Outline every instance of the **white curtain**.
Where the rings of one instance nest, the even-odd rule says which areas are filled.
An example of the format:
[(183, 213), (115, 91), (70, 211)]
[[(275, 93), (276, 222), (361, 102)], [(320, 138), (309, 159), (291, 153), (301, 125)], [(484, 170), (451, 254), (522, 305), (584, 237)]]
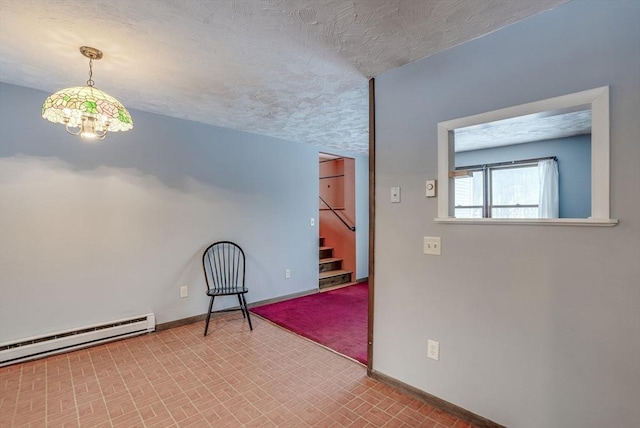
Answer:
[(539, 218), (559, 218), (559, 193), (558, 189), (559, 185), (558, 176), (558, 168), (557, 161), (552, 159), (547, 159), (538, 161), (539, 181), (540, 185), (539, 208)]

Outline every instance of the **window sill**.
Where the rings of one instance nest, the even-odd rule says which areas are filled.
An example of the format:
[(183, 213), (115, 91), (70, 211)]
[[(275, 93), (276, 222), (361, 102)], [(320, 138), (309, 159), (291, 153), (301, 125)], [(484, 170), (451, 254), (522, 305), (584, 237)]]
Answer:
[(479, 219), (455, 218), (434, 218), (435, 223), (450, 224), (463, 224), (486, 225), (537, 225), (560, 226), (592, 226), (607, 227), (614, 226), (619, 223), (617, 219), (602, 219), (584, 218), (586, 219), (572, 218), (544, 219), (495, 219), (491, 218)]

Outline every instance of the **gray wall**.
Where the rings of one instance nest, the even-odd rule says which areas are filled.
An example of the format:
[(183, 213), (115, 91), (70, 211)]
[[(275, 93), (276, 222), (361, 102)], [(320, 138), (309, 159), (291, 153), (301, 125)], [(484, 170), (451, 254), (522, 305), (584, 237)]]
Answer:
[[(640, 425), (640, 192), (640, 1), (573, 1), (479, 39), (381, 75), (376, 80), (376, 243), (374, 348), (373, 369), (502, 424), (513, 427), (616, 427)], [(611, 216), (621, 221), (616, 227), (524, 226), (437, 224), (433, 220), (437, 215), (437, 198), (425, 199), (425, 180), (437, 177), (437, 122), (448, 120), (606, 85), (611, 85)], [(442, 237), (442, 256), (427, 256), (422, 253), (422, 236)], [(427, 338), (440, 341), (440, 361), (427, 360)], [(402, 203), (389, 204), (389, 188), (402, 185)]]
[(591, 142), (590, 134), (572, 137), (499, 147), (488, 149), (461, 152), (455, 154), (455, 167), (473, 165), (556, 156), (558, 161), (559, 179), (559, 214), (561, 218), (587, 218), (591, 216)]
[[(226, 239), (238, 242), (248, 254), (249, 303), (318, 288), (318, 230), (308, 220), (318, 217), (318, 152), (324, 149), (132, 110), (135, 126), (131, 132), (111, 134), (102, 142), (92, 144), (67, 134), (62, 126), (51, 124), (40, 117), (41, 105), (48, 93), (0, 83), (0, 342), (153, 312), (160, 323), (205, 313), (208, 302), (201, 270), (201, 251), (212, 241)], [(358, 252), (358, 264), (367, 266), (367, 241)], [(359, 183), (359, 202), (368, 193), (366, 180)], [(233, 298), (218, 300), (217, 309), (238, 303)], [(187, 284), (190, 297), (181, 300), (178, 288)], [(366, 156), (356, 156), (358, 168), (368, 168)], [(285, 280), (284, 269), (291, 269), (291, 279)], [(366, 215), (362, 230), (367, 233)], [(368, 212), (366, 204), (358, 210)], [(358, 178), (368, 172), (358, 171)]]

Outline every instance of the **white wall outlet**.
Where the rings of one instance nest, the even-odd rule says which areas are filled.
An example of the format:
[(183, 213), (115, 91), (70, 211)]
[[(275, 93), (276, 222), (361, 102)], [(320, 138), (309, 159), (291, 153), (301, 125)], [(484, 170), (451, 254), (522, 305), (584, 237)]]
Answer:
[(427, 357), (434, 360), (439, 360), (439, 342), (430, 339), (429, 338), (428, 343)]
[(315, 218), (310, 218), (310, 226), (315, 226)]
[(390, 202), (393, 203), (400, 203), (400, 196), (401, 188), (399, 187), (392, 187), (391, 189), (391, 193)]
[(181, 298), (185, 298), (188, 297), (188, 286), (181, 286), (180, 289), (180, 296)]
[(424, 249), (424, 254), (433, 255), (441, 255), (441, 237), (424, 237), (424, 241), (423, 243)]
[(290, 269), (286, 269), (285, 272), (285, 278), (288, 279), (291, 277), (291, 271)]

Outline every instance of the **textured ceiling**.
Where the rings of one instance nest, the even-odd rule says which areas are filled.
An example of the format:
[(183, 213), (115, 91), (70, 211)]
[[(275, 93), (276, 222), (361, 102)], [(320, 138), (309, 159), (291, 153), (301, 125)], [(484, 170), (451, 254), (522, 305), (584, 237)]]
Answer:
[(0, 81), (52, 92), (64, 87), (81, 85), (87, 80), (88, 64), (78, 51), (80, 45), (93, 46), (104, 51), (104, 58), (94, 64), (94, 79), (97, 87), (116, 97), (127, 107), (341, 150), (366, 153), (368, 145), (368, 78), (478, 37), (562, 3), (567, 0), (190, 0), (0, 0)]
[(568, 112), (558, 112), (550, 111), (511, 118), (488, 123), (461, 128), (454, 130), (455, 140), (455, 152), (478, 150), (525, 143), (564, 138), (573, 136), (591, 134), (592, 115), (591, 108)]

